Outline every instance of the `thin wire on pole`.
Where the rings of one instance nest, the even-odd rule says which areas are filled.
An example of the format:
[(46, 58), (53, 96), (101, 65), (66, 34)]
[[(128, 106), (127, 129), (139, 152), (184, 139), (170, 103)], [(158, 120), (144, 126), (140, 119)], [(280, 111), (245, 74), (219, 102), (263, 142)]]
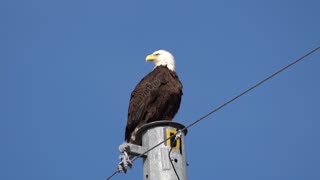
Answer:
[(177, 141), (178, 138), (174, 138), (174, 141), (173, 141), (170, 149), (168, 155), (169, 160), (173, 169), (178, 180), (180, 180), (180, 178), (173, 163), (171, 158), (171, 154), (173, 147), (173, 146)]

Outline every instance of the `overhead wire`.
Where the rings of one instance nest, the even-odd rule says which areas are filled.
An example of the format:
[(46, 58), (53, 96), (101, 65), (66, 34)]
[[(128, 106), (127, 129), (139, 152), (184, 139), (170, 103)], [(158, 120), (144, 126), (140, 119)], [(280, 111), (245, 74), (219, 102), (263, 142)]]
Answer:
[[(246, 94), (259, 86), (272, 78), (290, 67), (294, 65), (315, 52), (320, 49), (320, 46), (311, 50), (305, 54), (298, 58), (294, 60), (294, 61), (279, 69), (267, 77), (250, 87), (236, 96), (232, 98), (226, 102), (222, 104), (203, 116), (198, 119), (194, 121), (190, 124), (179, 131), (184, 131), (191, 127), (207, 118), (209, 116), (218, 111), (229, 104)], [(143, 156), (154, 149), (159, 146), (163, 143), (170, 139), (175, 137), (176, 135), (176, 133), (174, 134), (162, 141), (151, 148), (147, 150), (143, 153), (133, 158), (132, 161), (133, 162), (137, 159)], [(107, 178), (107, 180), (111, 179), (111, 177), (112, 177), (119, 172), (121, 171), (117, 170), (112, 174), (112, 175)]]
[(241, 93), (223, 104), (219, 106), (202, 117), (195, 121), (189, 125), (182, 129), (182, 131), (191, 127), (203, 120), (212, 114), (224, 107), (237, 99), (246, 94), (257, 87), (269, 80), (278, 74), (290, 67), (302, 60), (316, 51), (320, 49), (320, 45), (319, 47), (315, 48), (297, 59), (294, 61), (276, 71), (272, 74), (266, 78), (257, 83)]
[(109, 180), (118, 173), (120, 172), (117, 168), (116, 171), (113, 172), (113, 174), (106, 178), (108, 179), (105, 180)]

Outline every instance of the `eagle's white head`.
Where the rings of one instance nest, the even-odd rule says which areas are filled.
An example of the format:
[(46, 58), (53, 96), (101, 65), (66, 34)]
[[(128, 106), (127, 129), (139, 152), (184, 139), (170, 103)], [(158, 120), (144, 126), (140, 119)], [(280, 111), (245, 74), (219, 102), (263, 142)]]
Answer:
[(173, 56), (170, 52), (163, 50), (160, 50), (156, 51), (146, 57), (146, 61), (153, 61), (155, 65), (155, 67), (162, 65), (164, 65), (168, 67), (171, 71), (175, 71), (175, 61)]

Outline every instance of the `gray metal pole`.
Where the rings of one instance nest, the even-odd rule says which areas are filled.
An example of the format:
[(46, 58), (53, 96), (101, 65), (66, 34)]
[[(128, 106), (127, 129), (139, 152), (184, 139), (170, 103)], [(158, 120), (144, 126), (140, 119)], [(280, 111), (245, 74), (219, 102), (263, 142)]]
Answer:
[[(170, 162), (172, 161), (180, 180), (187, 180), (186, 166), (187, 166), (185, 151), (185, 135), (187, 134), (187, 130), (182, 133), (181, 138), (174, 143), (174, 139), (170, 139), (156, 148), (151, 151), (147, 153), (147, 156), (143, 157), (143, 163), (144, 173), (143, 171), (144, 180), (176, 180), (178, 179)], [(148, 149), (149, 149), (168, 138), (179, 130), (184, 128), (185, 126), (176, 122), (168, 121), (159, 121), (150, 123), (140, 128), (137, 136), (142, 136), (142, 147)], [(170, 158), (168, 157), (171, 147), (173, 147)]]

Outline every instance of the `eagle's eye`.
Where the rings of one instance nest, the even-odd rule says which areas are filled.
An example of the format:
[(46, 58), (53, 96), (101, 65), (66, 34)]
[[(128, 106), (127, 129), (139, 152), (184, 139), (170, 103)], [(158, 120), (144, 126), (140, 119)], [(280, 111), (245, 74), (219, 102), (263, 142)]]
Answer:
[(159, 53), (154, 54), (157, 56), (161, 54)]

